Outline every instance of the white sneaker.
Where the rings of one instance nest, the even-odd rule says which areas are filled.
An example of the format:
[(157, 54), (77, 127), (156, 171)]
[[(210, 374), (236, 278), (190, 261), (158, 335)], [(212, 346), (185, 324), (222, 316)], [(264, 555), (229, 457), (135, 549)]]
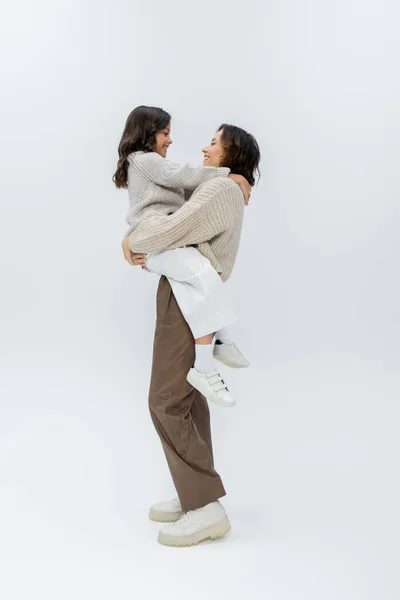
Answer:
[(242, 354), (238, 348), (235, 344), (215, 343), (213, 352), (214, 358), (229, 367), (236, 368), (244, 368), (249, 367), (250, 363)]
[(154, 505), (150, 508), (149, 517), (152, 521), (161, 522), (172, 522), (176, 521), (184, 514), (182, 510), (179, 498), (175, 498), (171, 500), (166, 502), (162, 502)]
[(215, 370), (209, 373), (200, 373), (195, 368), (191, 368), (187, 376), (187, 381), (203, 395), (207, 400), (224, 407), (233, 407), (236, 403), (235, 399), (228, 389), (220, 374)]
[(198, 509), (186, 512), (180, 519), (173, 524), (162, 527), (158, 535), (158, 539), (159, 543), (167, 546), (189, 546), (197, 544), (202, 541), (208, 539), (216, 539), (225, 535), (230, 531), (231, 525), (224, 509), (218, 500)]

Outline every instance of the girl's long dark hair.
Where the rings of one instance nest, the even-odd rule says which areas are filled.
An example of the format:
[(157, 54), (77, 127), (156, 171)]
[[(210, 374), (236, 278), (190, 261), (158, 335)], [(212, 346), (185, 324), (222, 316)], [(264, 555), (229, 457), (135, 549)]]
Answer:
[(232, 173), (242, 175), (247, 179), (252, 187), (255, 183), (255, 175), (260, 178), (259, 162), (261, 157), (258, 144), (254, 136), (242, 129), (233, 125), (223, 124), (219, 127), (218, 131), (222, 131), (221, 142), (225, 149), (225, 153), (222, 166), (230, 167)]
[(128, 168), (128, 155), (136, 151), (152, 152), (156, 143), (156, 132), (163, 129), (169, 125), (171, 121), (171, 117), (167, 112), (158, 107), (140, 106), (134, 109), (128, 116), (122, 136), (118, 148), (118, 152), (119, 158), (116, 171), (112, 179), (117, 188), (127, 188)]

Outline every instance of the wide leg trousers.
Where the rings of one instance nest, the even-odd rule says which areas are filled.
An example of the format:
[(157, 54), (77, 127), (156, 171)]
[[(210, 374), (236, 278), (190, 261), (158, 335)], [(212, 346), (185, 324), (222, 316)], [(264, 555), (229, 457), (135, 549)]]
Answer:
[(182, 314), (166, 277), (161, 277), (157, 294), (157, 317), (154, 342), (152, 370), (149, 397), (149, 408), (153, 422), (162, 444), (173, 481), (183, 509), (188, 510), (199, 508), (225, 495), (225, 490), (220, 477), (214, 468), (209, 409), (207, 402), (203, 396), (187, 382), (186, 376), (194, 361), (194, 339), (189, 327)]

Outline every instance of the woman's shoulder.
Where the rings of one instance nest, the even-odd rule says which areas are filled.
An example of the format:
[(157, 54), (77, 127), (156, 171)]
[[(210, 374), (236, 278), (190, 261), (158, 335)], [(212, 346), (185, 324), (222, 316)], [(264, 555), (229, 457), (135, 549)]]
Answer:
[(190, 199), (190, 202), (205, 206), (213, 202), (221, 195), (224, 199), (228, 201), (231, 207), (237, 207), (240, 211), (244, 205), (243, 194), (238, 184), (237, 184), (231, 179), (223, 177), (217, 177), (200, 185), (194, 192)]
[(231, 179), (227, 177), (216, 177), (200, 185), (197, 189), (202, 190), (206, 193), (214, 194), (220, 191), (225, 191), (234, 197), (236, 196), (241, 197), (242, 193), (238, 184)]

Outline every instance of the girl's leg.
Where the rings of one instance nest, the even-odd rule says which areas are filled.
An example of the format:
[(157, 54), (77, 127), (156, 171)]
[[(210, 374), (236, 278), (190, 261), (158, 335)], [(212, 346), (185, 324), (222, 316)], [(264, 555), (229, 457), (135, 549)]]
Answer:
[[(208, 260), (193, 247), (185, 247), (173, 250), (153, 252), (148, 255), (147, 266), (151, 271), (168, 276), (169, 281), (176, 299), (196, 341), (196, 359), (195, 368), (201, 372), (209, 372), (214, 369), (213, 358), (231, 368), (244, 368), (249, 366), (249, 362), (241, 353), (239, 349), (234, 343), (229, 330), (232, 323), (236, 320), (237, 316), (223, 282)], [(212, 332), (217, 332), (215, 336), (216, 345), (212, 345)]]
[(208, 335), (195, 339), (195, 343), (200, 345), (204, 345), (211, 344), (213, 340), (214, 334), (208, 334)]
[(199, 338), (195, 339), (195, 357), (194, 368), (198, 371), (204, 373), (212, 372), (215, 368), (214, 358), (213, 353), (214, 349), (213, 340), (214, 334), (210, 334)]
[(169, 280), (179, 306), (196, 340), (211, 334), (237, 321), (237, 314), (230, 297), (222, 280), (209, 261), (193, 247), (185, 247), (176, 249), (149, 253), (147, 260), (147, 267), (150, 271), (166, 276)]
[(183, 315), (189, 325), (196, 342), (195, 347), (195, 364), (188, 374), (188, 381), (209, 400), (221, 406), (234, 406), (235, 401), (226, 384), (220, 375), (214, 361), (214, 351), (213, 336), (215, 331), (236, 320), (236, 314), (225, 291), (225, 287), (220, 277), (208, 260), (193, 247), (186, 247), (173, 250), (151, 253), (147, 260), (147, 266), (150, 271), (157, 272), (167, 276), (176, 299)]

